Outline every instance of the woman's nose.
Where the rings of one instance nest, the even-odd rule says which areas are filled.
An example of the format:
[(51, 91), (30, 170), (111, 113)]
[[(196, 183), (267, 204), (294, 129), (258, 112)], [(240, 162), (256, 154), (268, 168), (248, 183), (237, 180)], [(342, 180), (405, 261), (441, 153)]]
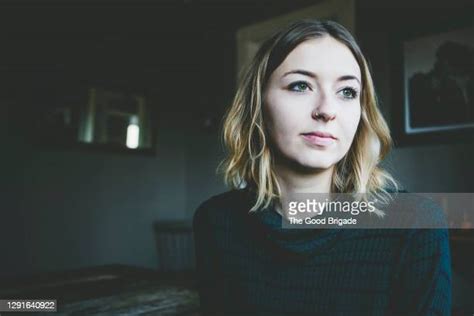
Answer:
[(336, 110), (335, 106), (334, 101), (330, 100), (325, 94), (321, 94), (316, 103), (316, 105), (312, 112), (312, 118), (317, 120), (321, 119), (325, 121), (330, 121), (335, 119), (336, 114)]

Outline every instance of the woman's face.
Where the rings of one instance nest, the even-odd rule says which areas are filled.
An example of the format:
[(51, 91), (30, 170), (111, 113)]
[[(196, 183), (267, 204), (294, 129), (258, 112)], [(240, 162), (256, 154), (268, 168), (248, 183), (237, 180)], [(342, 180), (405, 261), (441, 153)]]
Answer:
[[(271, 75), (264, 92), (264, 120), (273, 144), (279, 158), (284, 157), (283, 161), (295, 162), (301, 167), (313, 169), (325, 169), (333, 167), (349, 150), (358, 126), (361, 114), (360, 94), (361, 90), (361, 74), (359, 66), (351, 51), (343, 44), (329, 36), (307, 40), (296, 47)], [(319, 136), (318, 133), (327, 133)]]

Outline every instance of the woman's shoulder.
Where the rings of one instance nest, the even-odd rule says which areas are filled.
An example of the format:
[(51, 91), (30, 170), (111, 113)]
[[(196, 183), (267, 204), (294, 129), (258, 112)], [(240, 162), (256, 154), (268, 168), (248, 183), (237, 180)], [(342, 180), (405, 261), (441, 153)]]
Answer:
[(250, 197), (250, 192), (246, 189), (234, 189), (218, 194), (214, 195), (204, 201), (199, 205), (198, 209), (212, 209), (231, 206), (238, 204), (241, 204), (248, 201)]
[(251, 193), (246, 189), (234, 189), (215, 195), (214, 195), (202, 202), (197, 208), (193, 216), (193, 222), (221, 218), (229, 216), (237, 210), (247, 209), (251, 204)]
[(384, 187), (383, 190), (384, 191), (388, 193), (409, 193), (406, 188), (400, 186), (396, 187), (392, 185), (388, 185)]
[(394, 199), (389, 209), (393, 215), (396, 215), (398, 223), (403, 223), (413, 228), (447, 228), (447, 221), (445, 212), (438, 201), (436, 199), (436, 195), (434, 196), (427, 193), (415, 193), (404, 190), (400, 191), (393, 195)]

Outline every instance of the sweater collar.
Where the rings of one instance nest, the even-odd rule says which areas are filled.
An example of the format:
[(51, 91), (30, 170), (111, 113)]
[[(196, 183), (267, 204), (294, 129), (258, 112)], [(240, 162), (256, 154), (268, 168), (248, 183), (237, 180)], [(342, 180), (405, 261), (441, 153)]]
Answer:
[(274, 250), (285, 259), (303, 259), (327, 251), (332, 248), (337, 240), (341, 237), (342, 229), (336, 228), (327, 229), (307, 228), (285, 228), (284, 221), (289, 224), (288, 220), (276, 211), (273, 205), (268, 206), (270, 207), (260, 209), (248, 214), (249, 219), (253, 226), (255, 234)]

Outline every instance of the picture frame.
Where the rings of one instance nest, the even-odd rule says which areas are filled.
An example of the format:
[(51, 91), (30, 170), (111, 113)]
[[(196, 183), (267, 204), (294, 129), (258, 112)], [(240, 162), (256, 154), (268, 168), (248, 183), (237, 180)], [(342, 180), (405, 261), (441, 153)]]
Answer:
[(156, 156), (156, 113), (150, 101), (147, 90), (130, 86), (125, 82), (115, 82), (111, 80), (91, 80), (86, 83), (68, 79), (66, 75), (60, 73), (58, 77), (63, 80), (48, 80), (47, 83), (54, 82), (53, 88), (40, 87), (29, 91), (30, 98), (19, 103), (24, 112), (33, 113), (26, 117), (17, 114), (17, 119), (24, 126), (28, 141), (36, 148), (56, 150), (73, 150), (102, 153), (104, 152), (122, 154)]
[(458, 143), (474, 142), (474, 23), (460, 19), (452, 23), (443, 25), (428, 24), (409, 33), (400, 33), (393, 38), (391, 47), (393, 71), (392, 84), (394, 93), (392, 111), (392, 121), (395, 146), (401, 146)]

